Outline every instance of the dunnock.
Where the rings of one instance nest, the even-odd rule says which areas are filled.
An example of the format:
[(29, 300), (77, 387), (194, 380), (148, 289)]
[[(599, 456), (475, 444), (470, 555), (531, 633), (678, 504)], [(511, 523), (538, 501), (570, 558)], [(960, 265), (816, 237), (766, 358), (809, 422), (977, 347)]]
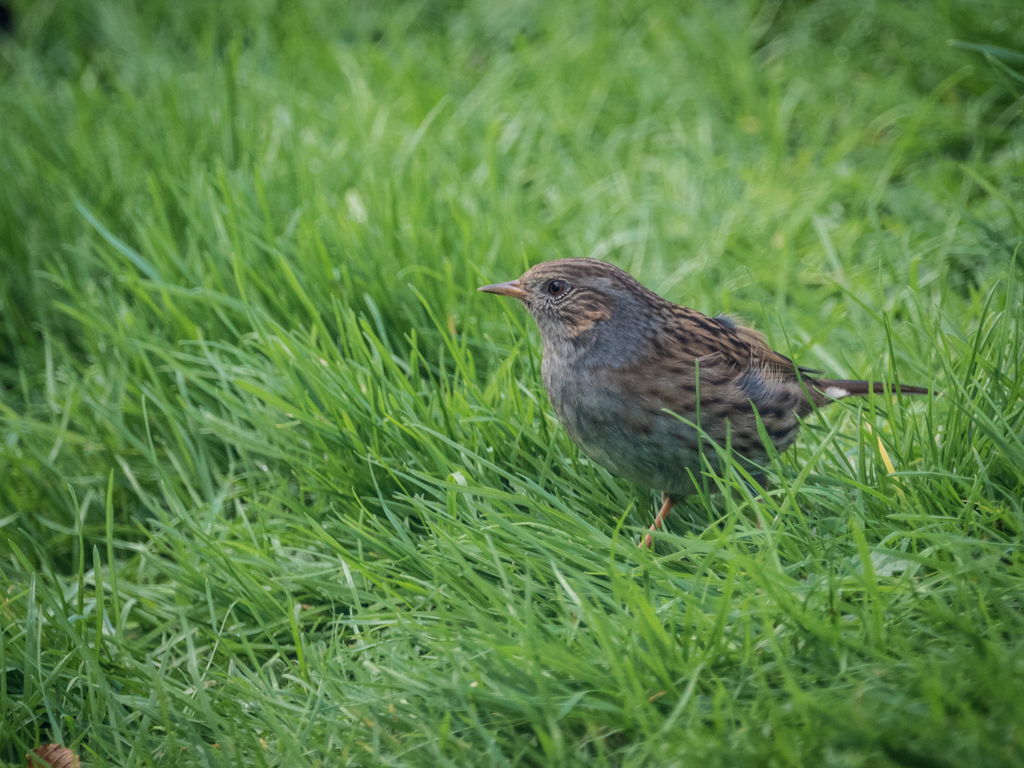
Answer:
[[(817, 371), (796, 366), (789, 358), (771, 349), (758, 332), (737, 325), (728, 317), (710, 317), (661, 298), (618, 267), (590, 258), (568, 258), (537, 264), (517, 280), (482, 287), (478, 290), (513, 297), (523, 302), (539, 326), (543, 342), (542, 376), (552, 407), (567, 432), (586, 454), (614, 475), (663, 492), (663, 505), (650, 529), (657, 531), (677, 499), (695, 492), (693, 479), (702, 471), (698, 427), (708, 437), (724, 446), (728, 434), (734, 454), (760, 467), (769, 457), (757, 428), (755, 408), (775, 449), (781, 452), (796, 440), (800, 418), (834, 399), (885, 391), (881, 383), (819, 378)], [(901, 386), (902, 394), (927, 394), (925, 387)], [(648, 533), (640, 547), (652, 544)]]

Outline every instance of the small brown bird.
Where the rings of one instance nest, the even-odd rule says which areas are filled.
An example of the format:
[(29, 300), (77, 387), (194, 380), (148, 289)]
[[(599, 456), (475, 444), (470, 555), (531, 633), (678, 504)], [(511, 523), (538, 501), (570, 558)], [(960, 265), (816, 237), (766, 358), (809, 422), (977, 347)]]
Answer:
[[(819, 378), (819, 372), (797, 366), (789, 358), (771, 349), (758, 332), (737, 325), (728, 317), (711, 317), (663, 299), (616, 266), (590, 258), (568, 258), (538, 264), (516, 280), (477, 289), (521, 300), (537, 322), (543, 341), (542, 376), (552, 407), (570, 436), (585, 453), (611, 473), (663, 493), (663, 503), (650, 530), (658, 530), (677, 499), (696, 492), (692, 477), (699, 477), (702, 466), (697, 424), (706, 436), (723, 446), (729, 436), (733, 453), (756, 466), (764, 466), (769, 458), (756, 425), (755, 408), (776, 451), (783, 451), (796, 440), (800, 418), (835, 399), (884, 391), (882, 383)], [(901, 386), (902, 394), (927, 394), (925, 387)], [(651, 546), (649, 533), (640, 546)]]

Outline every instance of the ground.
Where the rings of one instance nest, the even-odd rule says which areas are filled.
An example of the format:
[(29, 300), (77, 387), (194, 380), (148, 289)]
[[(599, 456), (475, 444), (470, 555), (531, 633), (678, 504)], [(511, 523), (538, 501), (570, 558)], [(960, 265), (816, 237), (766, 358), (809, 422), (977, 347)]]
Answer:
[[(1020, 245), (1024, 236), (1024, 8), (1018, 2), (444, 2), (20, 2), (0, 52), (0, 764), (17, 766), (36, 745), (60, 741), (93, 766), (1010, 766), (1024, 764), (1024, 416)], [(526, 265), (561, 256), (593, 256), (614, 262), (666, 297), (712, 314), (730, 313), (766, 332), (776, 349), (829, 375), (933, 386), (930, 398), (873, 397), (812, 415), (795, 447), (773, 461), (761, 493), (731, 463), (701, 478), (706, 492), (678, 506), (652, 554), (635, 546), (657, 508), (654, 494), (612, 477), (579, 454), (554, 418), (540, 383), (538, 334), (522, 308), (474, 291), (478, 285), (515, 278)]]

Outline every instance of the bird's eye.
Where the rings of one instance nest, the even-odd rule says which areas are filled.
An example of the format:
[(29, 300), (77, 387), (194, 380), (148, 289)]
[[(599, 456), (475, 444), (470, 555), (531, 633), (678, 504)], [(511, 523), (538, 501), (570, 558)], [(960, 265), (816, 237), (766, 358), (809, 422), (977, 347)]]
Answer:
[(549, 295), (556, 297), (563, 295), (566, 291), (568, 287), (567, 283), (562, 280), (552, 280), (547, 284), (546, 289)]

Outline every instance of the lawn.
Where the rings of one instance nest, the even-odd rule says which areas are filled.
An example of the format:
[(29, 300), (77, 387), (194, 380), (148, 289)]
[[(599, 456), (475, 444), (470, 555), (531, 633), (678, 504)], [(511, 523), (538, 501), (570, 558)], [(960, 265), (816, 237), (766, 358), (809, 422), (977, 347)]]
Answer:
[[(60, 741), (93, 766), (796, 766), (950, 768), (1024, 765), (1024, 268), (1024, 5), (1012, 0), (921, 2), (454, 2), (18, 2), (14, 30), (0, 41), (0, 766), (19, 766), (37, 745)], [(528, 264), (569, 255), (611, 260), (669, 299), (712, 314), (729, 312), (764, 331), (777, 349), (832, 376), (934, 386), (934, 397), (849, 400), (810, 416), (795, 447), (771, 463), (765, 495), (756, 497), (733, 464), (709, 460), (704, 493), (678, 506), (652, 554), (635, 546), (656, 511), (657, 495), (611, 476), (579, 453), (553, 416), (541, 383), (539, 334), (523, 309), (474, 288), (518, 276)]]

